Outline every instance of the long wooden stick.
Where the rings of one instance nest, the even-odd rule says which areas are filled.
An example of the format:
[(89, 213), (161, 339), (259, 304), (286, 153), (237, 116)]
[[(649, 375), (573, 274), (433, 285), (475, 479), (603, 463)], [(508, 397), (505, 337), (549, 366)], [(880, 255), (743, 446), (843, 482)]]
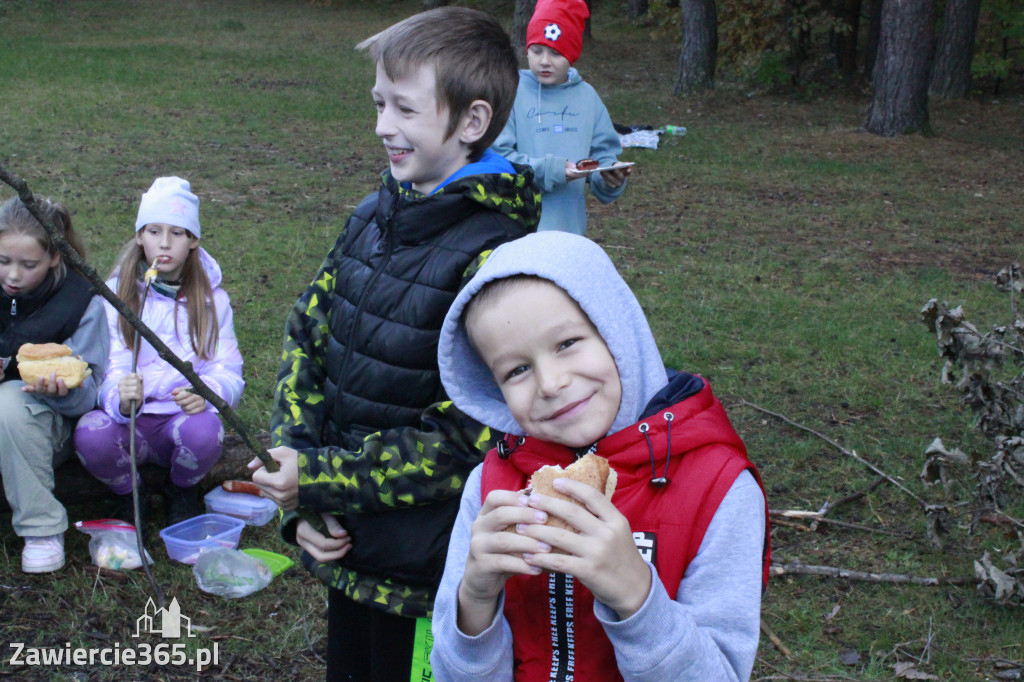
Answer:
[(769, 569), (772, 576), (791, 575), (789, 574), (810, 575), (849, 579), (875, 583), (883, 583), (912, 584), (929, 586), (974, 584), (977, 580), (972, 576), (928, 577), (889, 573), (870, 573), (835, 567), (807, 565), (794, 561), (783, 564), (772, 564)]
[[(137, 547), (145, 573), (156, 598), (158, 608), (165, 608), (165, 595), (154, 577), (147, 560), (143, 540), (144, 530), (140, 505), (140, 481), (138, 475), (136, 437), (137, 407), (137, 400), (133, 398), (130, 402), (129, 447), (130, 472), (132, 485), (133, 523), (136, 529), (136, 539)], [(147, 270), (139, 308), (139, 316), (144, 311), (152, 279)], [(140, 346), (140, 336), (136, 333), (133, 343), (131, 370), (132, 375), (136, 373)], [(159, 258), (153, 261), (152, 270), (156, 268)]]
[(35, 198), (26, 181), (10, 172), (0, 163), (0, 179), (15, 190), (27, 209), (43, 226), (67, 263), (82, 274), (95, 288), (98, 294), (108, 301), (153, 347), (160, 357), (181, 373), (190, 383), (197, 393), (217, 408), (222, 417), (232, 426), (247, 446), (260, 460), (269, 472), (276, 472), (279, 468), (276, 462), (265, 449), (253, 438), (245, 424), (222, 398), (212, 391), (193, 369), (191, 364), (181, 360), (164, 343), (106, 284), (96, 272), (70, 245), (59, 230), (39, 209)]
[(824, 517), (822, 511), (778, 510), (770, 509), (769, 514), (772, 518), (772, 523), (779, 523), (781, 519), (808, 519), (813, 522), (808, 526), (800, 524), (785, 524), (809, 531), (815, 531), (818, 523), (823, 523), (852, 529), (904, 538), (910, 538), (907, 534), (883, 528), (877, 528), (859, 524), (831, 519)]
[(762, 618), (760, 621), (760, 631), (767, 636), (772, 644), (780, 653), (788, 658), (792, 655), (791, 651), (773, 631), (768, 626)]
[(821, 518), (811, 523), (811, 530), (816, 530), (818, 523), (827, 521), (824, 517), (827, 513), (842, 505), (855, 501), (875, 490), (879, 485), (885, 481), (884, 477), (879, 477), (867, 490), (855, 492), (842, 498), (834, 503), (829, 500), (826, 501), (819, 510)]
[(830, 444), (844, 454), (856, 460), (917, 501), (927, 511), (931, 506), (891, 476), (860, 456), (856, 452), (846, 448), (827, 436), (815, 430), (796, 422), (781, 414), (774, 412), (744, 399), (740, 399), (740, 403), (781, 420), (796, 428), (806, 431), (817, 436)]

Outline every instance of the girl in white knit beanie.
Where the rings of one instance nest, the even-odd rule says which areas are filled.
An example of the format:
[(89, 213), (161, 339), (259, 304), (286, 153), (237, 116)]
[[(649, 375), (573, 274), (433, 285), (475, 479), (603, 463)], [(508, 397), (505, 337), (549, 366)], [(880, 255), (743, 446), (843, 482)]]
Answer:
[[(224, 431), (215, 409), (200, 395), (190, 392), (188, 380), (155, 352), (148, 342), (141, 340), (135, 373), (131, 369), (136, 331), (107, 303), (110, 355), (109, 368), (100, 390), (99, 409), (81, 418), (74, 439), (83, 465), (120, 497), (116, 517), (134, 523), (130, 461), (128, 457), (131, 401), (136, 405), (136, 463), (155, 463), (169, 469), (169, 481), (162, 491), (169, 525), (202, 513), (197, 484), (221, 457)], [(156, 261), (157, 277), (152, 280), (141, 318), (179, 358), (190, 363), (203, 381), (232, 407), (237, 406), (243, 390), (242, 359), (238, 349), (228, 294), (221, 288), (221, 267), (200, 245), (199, 201), (188, 181), (174, 176), (157, 178), (141, 199), (133, 237), (126, 245), (107, 285), (135, 312), (140, 311), (147, 267)], [(148, 491), (140, 490), (144, 500)]]

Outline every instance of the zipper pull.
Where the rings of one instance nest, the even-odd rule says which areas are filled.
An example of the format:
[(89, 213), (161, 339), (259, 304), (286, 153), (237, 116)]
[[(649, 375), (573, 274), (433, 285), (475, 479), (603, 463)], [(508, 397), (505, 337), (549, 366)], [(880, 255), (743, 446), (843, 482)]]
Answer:
[(11, 309), (10, 313), (13, 318), (17, 315), (17, 310), (16, 299), (12, 298)]

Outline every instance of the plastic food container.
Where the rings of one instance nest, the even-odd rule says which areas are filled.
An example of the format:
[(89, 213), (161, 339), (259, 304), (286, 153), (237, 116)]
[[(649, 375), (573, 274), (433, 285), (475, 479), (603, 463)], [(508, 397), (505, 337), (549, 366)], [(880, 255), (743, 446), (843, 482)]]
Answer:
[(207, 511), (211, 513), (223, 514), (241, 519), (248, 525), (263, 526), (277, 515), (277, 506), (273, 500), (244, 493), (237, 493), (229, 492), (218, 486), (205, 495), (204, 499)]
[(165, 543), (168, 554), (174, 560), (188, 564), (194, 564), (202, 550), (220, 547), (237, 548), (242, 530), (246, 523), (240, 519), (217, 513), (200, 515), (161, 530), (159, 534)]

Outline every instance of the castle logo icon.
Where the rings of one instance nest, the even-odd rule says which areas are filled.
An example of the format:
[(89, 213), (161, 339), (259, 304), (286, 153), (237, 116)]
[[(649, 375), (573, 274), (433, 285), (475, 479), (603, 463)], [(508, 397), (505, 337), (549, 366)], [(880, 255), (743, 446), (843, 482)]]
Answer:
[(145, 607), (144, 614), (137, 619), (136, 629), (132, 636), (138, 638), (143, 634), (158, 634), (165, 638), (181, 638), (183, 631), (186, 637), (194, 637), (191, 628), (191, 618), (182, 615), (176, 597), (171, 602), (166, 608), (157, 608), (152, 598), (149, 598)]

